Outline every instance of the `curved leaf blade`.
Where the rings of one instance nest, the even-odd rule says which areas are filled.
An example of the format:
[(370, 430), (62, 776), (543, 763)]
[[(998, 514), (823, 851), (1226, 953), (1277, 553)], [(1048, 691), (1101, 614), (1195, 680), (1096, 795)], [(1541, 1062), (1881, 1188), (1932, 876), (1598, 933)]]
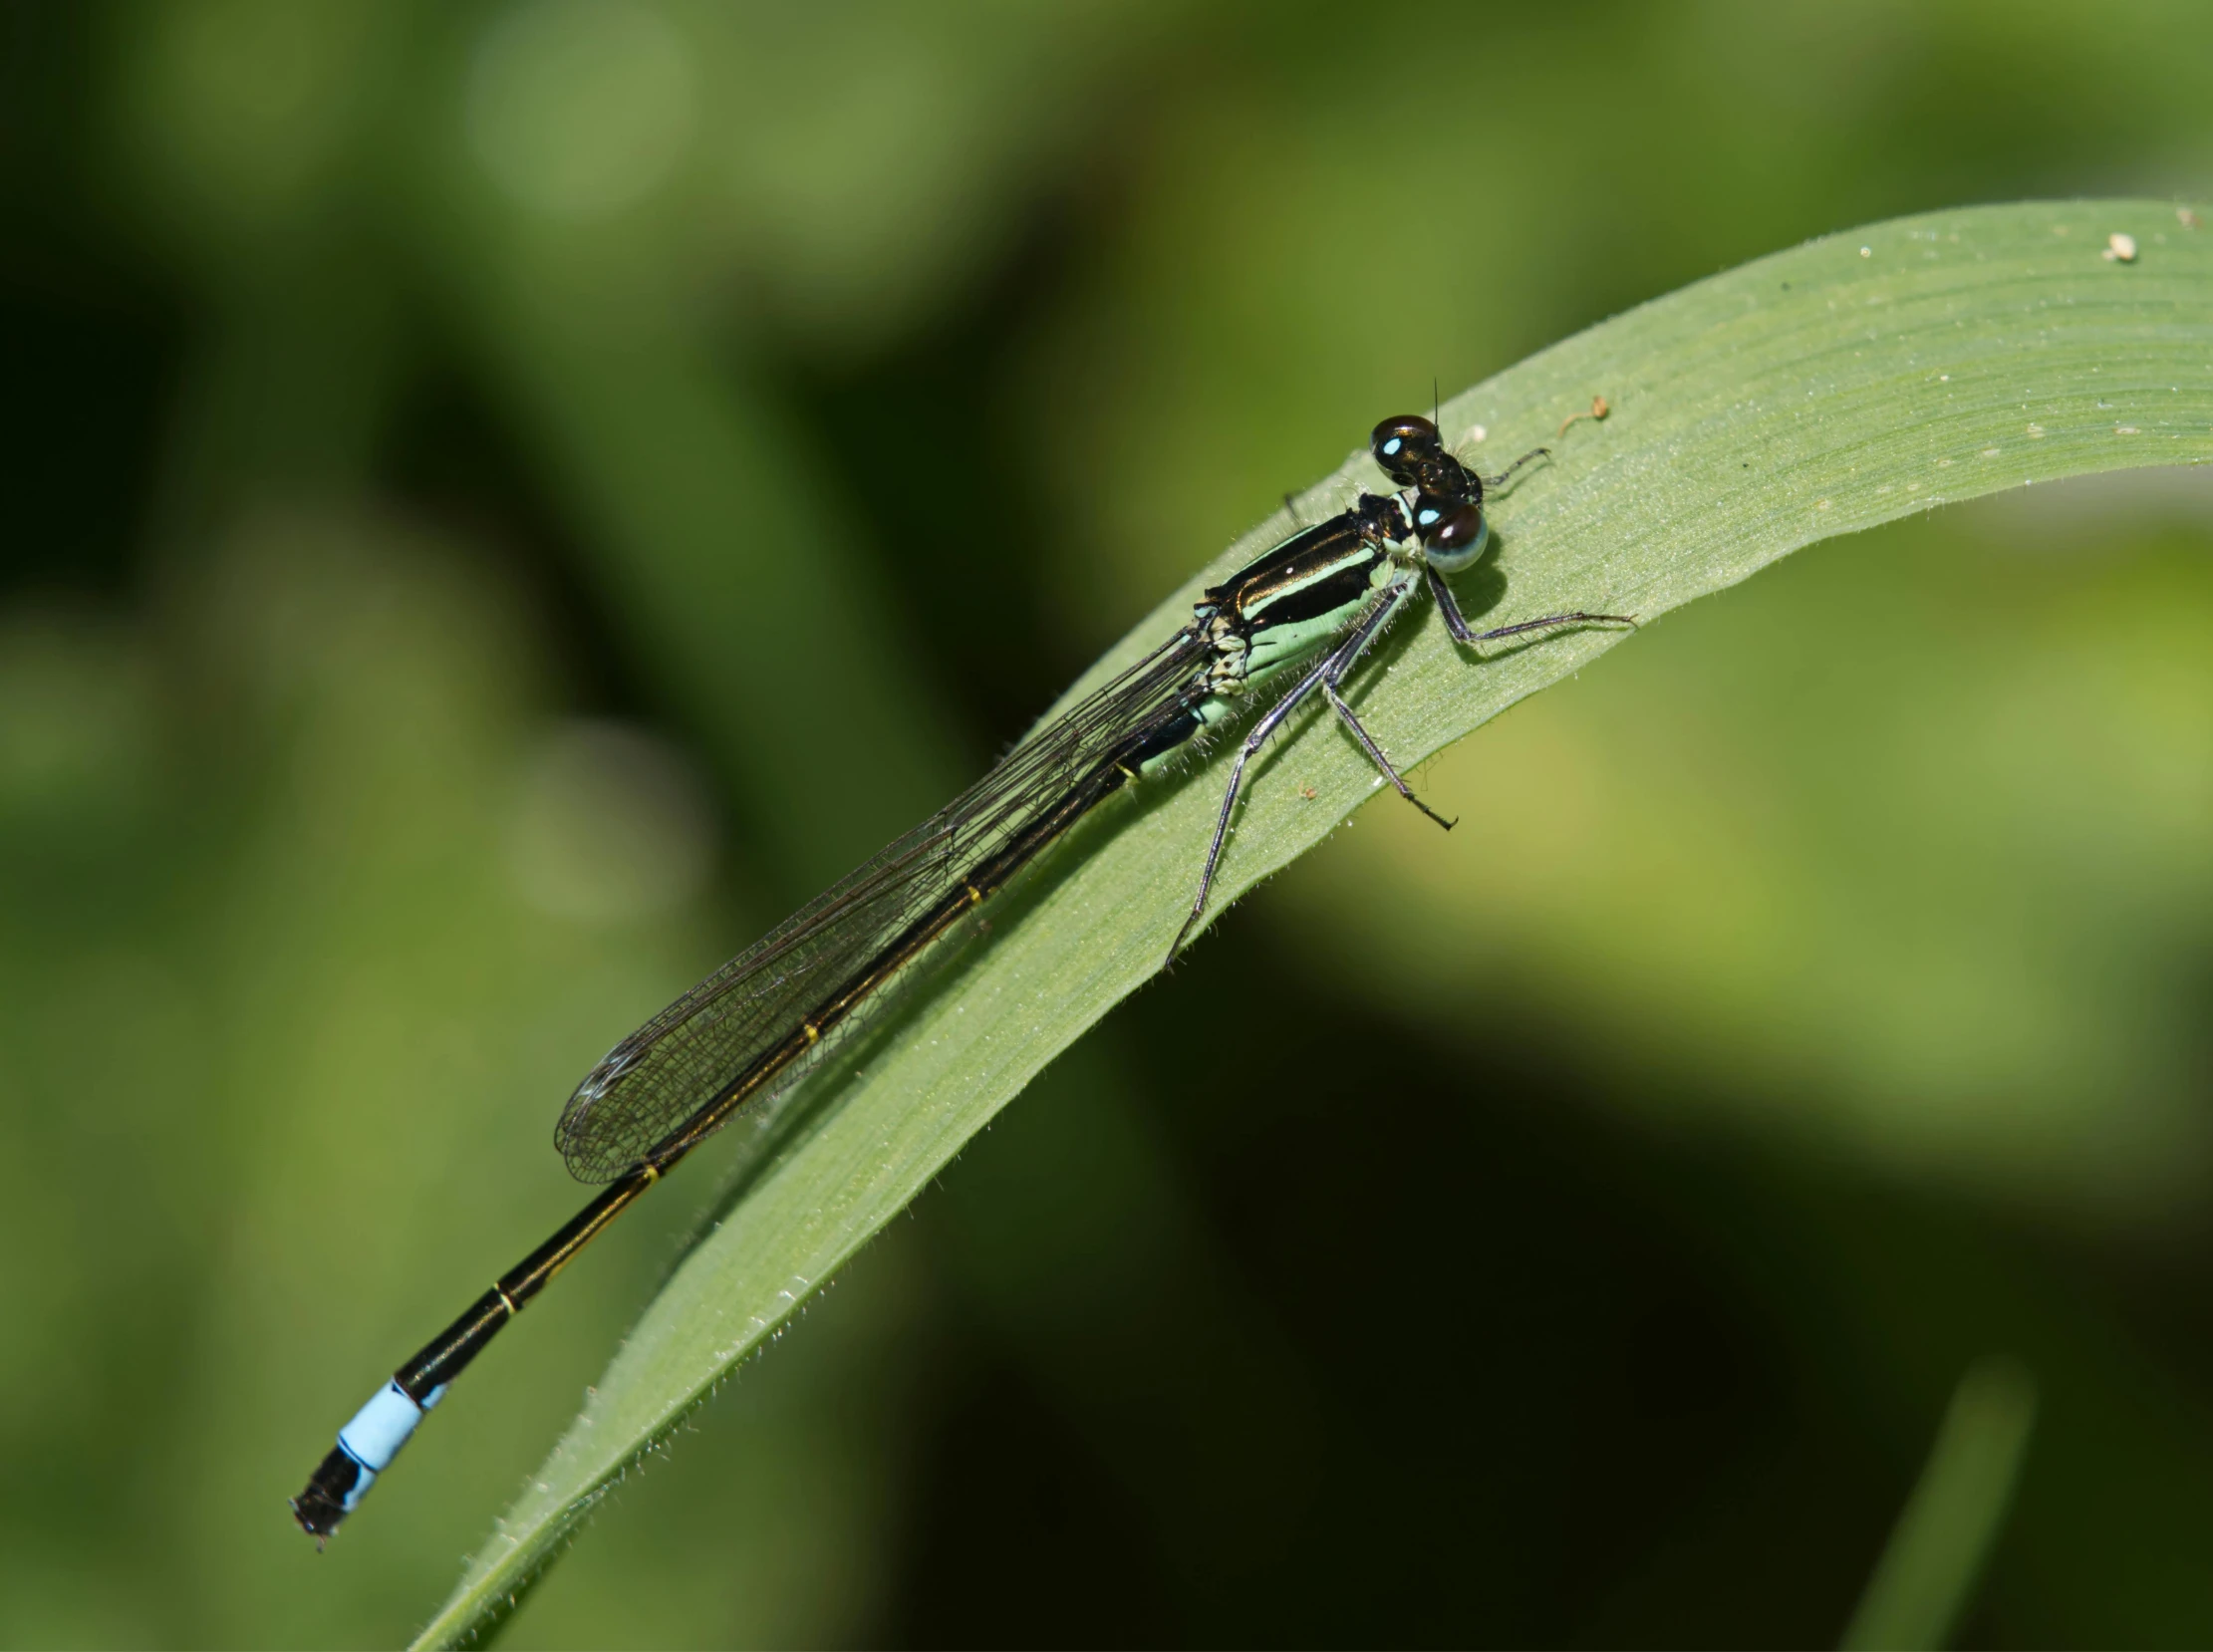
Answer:
[[(1815, 241), (1716, 277), (1587, 330), (1457, 398), (1442, 411), (1446, 432), (1491, 471), (1539, 441), (1554, 445), (1555, 462), (1528, 468), (1494, 510), (1502, 541), (1492, 575), (1461, 581), (1462, 598), (1491, 624), (1574, 608), (1656, 618), (1808, 544), (1977, 494), (2100, 469), (2213, 461), (2213, 236), (2168, 202), (2115, 201), (1994, 206), (1902, 219)], [(1043, 1065), (1156, 970), (1181, 919), (1219, 796), (1219, 764), (1155, 799), (1109, 805), (1029, 888), (1003, 903), (987, 943), (974, 946), (854, 1063), (822, 1075), (754, 1162), (723, 1216), (648, 1308), (589, 1403), (421, 1637), (422, 1645), (477, 1639), (503, 1618), (604, 1492), (906, 1204)], [(1359, 682), (1363, 720), (1407, 767), (1627, 639), (1601, 630), (1556, 637), (1472, 665), (1428, 613)], [(1215, 911), (1320, 839), (1377, 789), (1374, 774), (1346, 738), (1308, 717), (1291, 737), (1303, 792), (1261, 766), (1225, 861)], [(1255, 529), (1163, 605), (1070, 692), (1078, 692), (1175, 629), (1199, 588), (1284, 532), (1280, 516)], [(1361, 453), (1301, 501), (1307, 520), (1378, 478)], [(1610, 417), (1555, 430), (1596, 394), (1609, 399)], [(2134, 237), (2134, 260), (2106, 256), (2115, 233)]]

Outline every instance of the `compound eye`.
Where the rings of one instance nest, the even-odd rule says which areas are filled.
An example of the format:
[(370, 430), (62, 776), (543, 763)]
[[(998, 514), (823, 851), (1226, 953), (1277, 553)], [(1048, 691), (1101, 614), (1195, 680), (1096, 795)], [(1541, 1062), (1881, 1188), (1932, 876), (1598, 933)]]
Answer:
[(1439, 455), (1442, 449), (1438, 429), (1432, 421), (1420, 415), (1400, 415), (1381, 421), (1370, 434), (1371, 451), (1377, 462), (1394, 480), (1410, 484), (1415, 480), (1415, 471), (1423, 462)]
[[(1448, 510), (1433, 509), (1426, 501), (1417, 511), (1417, 525), (1422, 537), (1428, 563), (1444, 573), (1455, 573), (1473, 563), (1484, 551), (1488, 542), (1488, 523), (1480, 506), (1473, 502), (1465, 502)], [(1433, 516), (1439, 519), (1433, 527), (1427, 520)]]

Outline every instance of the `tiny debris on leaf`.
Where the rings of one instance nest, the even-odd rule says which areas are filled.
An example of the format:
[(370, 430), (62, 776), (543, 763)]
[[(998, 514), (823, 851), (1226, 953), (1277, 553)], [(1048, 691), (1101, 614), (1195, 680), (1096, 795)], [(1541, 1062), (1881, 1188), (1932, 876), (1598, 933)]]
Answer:
[(1554, 438), (1559, 438), (1571, 424), (1581, 419), (1602, 420), (1607, 417), (1610, 412), (1610, 404), (1603, 395), (1594, 395), (1588, 412), (1575, 413), (1562, 421)]

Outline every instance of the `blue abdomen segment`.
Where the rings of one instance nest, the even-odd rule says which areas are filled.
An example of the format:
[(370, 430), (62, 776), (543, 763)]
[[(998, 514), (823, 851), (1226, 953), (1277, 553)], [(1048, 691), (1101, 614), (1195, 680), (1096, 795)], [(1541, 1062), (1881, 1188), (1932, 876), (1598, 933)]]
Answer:
[(420, 1405), (394, 1381), (389, 1381), (339, 1433), (336, 1443), (373, 1476), (388, 1467), (428, 1410), (442, 1395), (442, 1390), (432, 1390)]
[(302, 1495), (292, 1503), (300, 1524), (317, 1537), (326, 1536), (359, 1505), (382, 1471), (388, 1467), (431, 1407), (444, 1395), (443, 1385), (427, 1391), (419, 1402), (405, 1391), (397, 1380), (389, 1380), (338, 1434), (336, 1445), (316, 1471)]

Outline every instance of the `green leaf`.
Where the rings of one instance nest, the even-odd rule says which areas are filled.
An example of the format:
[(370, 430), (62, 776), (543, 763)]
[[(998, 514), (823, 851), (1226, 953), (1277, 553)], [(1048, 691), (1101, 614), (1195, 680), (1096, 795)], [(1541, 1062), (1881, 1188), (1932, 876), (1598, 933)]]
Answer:
[[(1572, 608), (1656, 619), (1806, 544), (1984, 492), (2097, 470), (2213, 459), (2213, 232), (2168, 202), (2125, 201), (1984, 207), (1901, 220), (1810, 243), (1706, 281), (1584, 332), (1457, 398), (1442, 411), (1445, 433), (1488, 472), (1541, 442), (1555, 459), (1527, 468), (1496, 503), (1497, 557), (1458, 589), (1489, 626)], [(751, 1147), (719, 1223), (669, 1280), (566, 1435), (421, 1638), (434, 1645), (480, 1636), (503, 1617), (605, 1492), (902, 1208), (1047, 1062), (1158, 968), (1190, 896), (1224, 776), (1221, 762), (1105, 807), (1026, 885), (990, 910), (991, 929), (840, 1066), (821, 1073)], [(1629, 638), (1592, 629), (1469, 659), (1427, 611), (1356, 682), (1364, 721), (1400, 764), (1411, 765)], [(1300, 786), (1285, 781), (1280, 759), (1256, 764), (1212, 912), (1312, 845), (1378, 790), (1376, 775), (1342, 732), (1309, 716), (1294, 729)], [(1199, 588), (1284, 533), (1281, 516), (1255, 529), (1158, 610), (1071, 691), (1071, 696), (1173, 632)], [(1363, 452), (1300, 501), (1307, 520), (1380, 481)], [(1347, 410), (1350, 432), (1401, 409)], [(1610, 416), (1558, 426), (1602, 395)], [(2113, 257), (2115, 234), (2133, 236), (2134, 258)]]
[(2034, 1426), (2038, 1387), (2027, 1369), (2007, 1357), (1988, 1357), (1971, 1366), (1957, 1386), (1921, 1477), (1905, 1507), (1839, 1644), (1849, 1652), (1945, 1647), (1969, 1604), (2009, 1511)]

